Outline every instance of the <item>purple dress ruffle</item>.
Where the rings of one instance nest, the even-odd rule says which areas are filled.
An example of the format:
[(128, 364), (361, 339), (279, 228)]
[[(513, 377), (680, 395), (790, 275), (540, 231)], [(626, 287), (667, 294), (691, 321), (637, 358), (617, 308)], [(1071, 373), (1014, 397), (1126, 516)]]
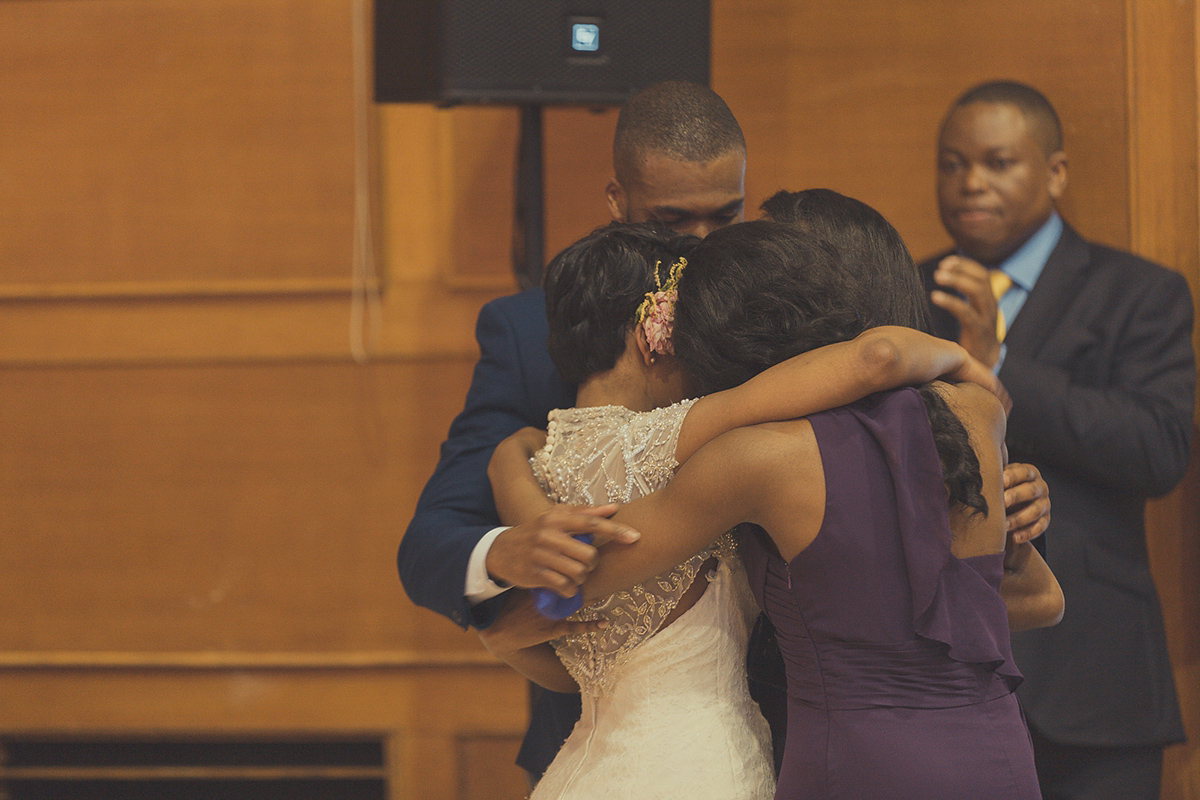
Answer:
[(788, 677), (788, 736), (777, 798), (1039, 798), (1028, 733), (1013, 691), (1022, 679), (1011, 656), (1006, 610), (999, 592), (1003, 553), (960, 560), (952, 555), (947, 492), (923, 401), (914, 389), (876, 394), (854, 405), (810, 416), (823, 461), (827, 494), (824, 522), (814, 542), (787, 565), (761, 531), (745, 533), (740, 548), (755, 595), (775, 626)]

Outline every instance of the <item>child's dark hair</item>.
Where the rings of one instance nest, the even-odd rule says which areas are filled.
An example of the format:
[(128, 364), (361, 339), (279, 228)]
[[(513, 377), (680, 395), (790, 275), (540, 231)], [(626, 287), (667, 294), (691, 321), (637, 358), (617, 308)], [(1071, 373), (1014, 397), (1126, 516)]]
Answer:
[(659, 280), (665, 281), (672, 263), (688, 253), (699, 239), (693, 236), (675, 233), (657, 223), (613, 223), (597, 230), (563, 250), (547, 266), (543, 282), (549, 326), (549, 353), (561, 377), (568, 383), (577, 384), (592, 374), (612, 369), (625, 350), (627, 333), (634, 322), (634, 316), (646, 294), (656, 289), (656, 267)]
[[(899, 307), (887, 293), (896, 290), (921, 292), (920, 285), (905, 278), (892, 283), (872, 277), (872, 292), (859, 291), (860, 272), (849, 267), (842, 259), (836, 236), (818, 236), (797, 227), (769, 221), (753, 221), (714, 231), (690, 253), (688, 266), (681, 277), (674, 332), (674, 349), (695, 388), (702, 394), (733, 387), (787, 358), (832, 343), (849, 340), (875, 324), (912, 324), (910, 319), (891, 319), (889, 310)], [(987, 513), (979, 465), (966, 430), (932, 385), (919, 388), (928, 411), (951, 502)]]

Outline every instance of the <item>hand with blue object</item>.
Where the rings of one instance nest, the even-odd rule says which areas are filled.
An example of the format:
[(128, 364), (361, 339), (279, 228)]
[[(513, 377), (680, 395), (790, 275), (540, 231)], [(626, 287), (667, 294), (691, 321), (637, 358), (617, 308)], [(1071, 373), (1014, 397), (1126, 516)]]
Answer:
[(608, 541), (631, 543), (637, 540), (638, 532), (607, 519), (618, 507), (613, 504), (596, 507), (553, 504), (542, 495), (546, 510), (529, 520), (506, 530), (497, 537), (487, 554), (486, 569), (493, 580), (518, 587), (534, 589), (534, 606), (551, 619), (564, 618), (580, 608), (582, 601), (578, 588), (598, 562), (598, 546)]
[[(573, 596), (565, 598), (548, 589), (542, 588), (537, 588), (532, 590), (534, 606), (541, 614), (551, 619), (564, 619), (579, 610), (583, 605), (582, 590), (577, 590)], [(593, 541), (593, 536), (589, 534), (575, 534), (573, 538), (590, 545)]]

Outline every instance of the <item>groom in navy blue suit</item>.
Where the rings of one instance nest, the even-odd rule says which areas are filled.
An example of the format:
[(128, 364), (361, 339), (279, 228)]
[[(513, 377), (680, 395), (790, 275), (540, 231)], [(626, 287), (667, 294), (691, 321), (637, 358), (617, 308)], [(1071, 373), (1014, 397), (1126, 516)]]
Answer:
[[(571, 596), (594, 562), (597, 550), (570, 537), (576, 531), (603, 529), (607, 521), (571, 510), (554, 510), (532, 522), (510, 528), (500, 527), (485, 469), (494, 448), (506, 436), (525, 426), (544, 427), (550, 409), (575, 405), (575, 388), (561, 382), (546, 349), (548, 331), (542, 290), (537, 288), (490, 302), (479, 313), (476, 334), (481, 353), (464, 406), (442, 446), (439, 464), (422, 494), (398, 553), (399, 576), (411, 600), (446, 616), (462, 626), (487, 627), (497, 616), (507, 587), (546, 587)], [(700, 235), (743, 219), (746, 152), (741, 128), (724, 101), (707, 87), (674, 81), (654, 84), (631, 98), (620, 111), (614, 142), (614, 175), (606, 190), (613, 220), (636, 222), (657, 220), (676, 231)], [(531, 724), (517, 762), (536, 778), (542, 774), (579, 717), (579, 696), (541, 691), (536, 698)]]

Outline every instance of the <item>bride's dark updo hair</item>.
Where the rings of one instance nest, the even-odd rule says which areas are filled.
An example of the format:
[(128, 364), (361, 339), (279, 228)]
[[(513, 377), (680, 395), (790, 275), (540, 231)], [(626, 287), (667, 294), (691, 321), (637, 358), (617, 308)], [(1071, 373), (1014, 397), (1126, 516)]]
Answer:
[[(861, 226), (884, 226), (894, 234), (894, 230), (879, 214), (863, 215), (856, 207), (851, 215), (834, 214), (835, 224), (818, 229), (764, 220), (743, 223), (714, 231), (688, 254), (688, 266), (681, 277), (674, 333), (675, 352), (697, 393), (704, 394), (738, 385), (762, 371), (790, 357), (829, 344), (852, 339), (870, 327), (886, 324), (920, 328), (922, 320), (912, 300), (925, 301), (914, 263), (898, 235), (862, 237)], [(918, 387), (928, 411), (951, 502), (987, 513), (979, 465), (965, 428), (932, 385)], [(861, 202), (833, 193), (829, 203), (817, 204), (827, 210)], [(892, 241), (883, 250), (864, 255), (860, 250), (862, 241)], [(865, 257), (872, 258), (875, 268), (866, 272), (855, 267)], [(915, 293), (915, 297), (896, 302), (896, 293)]]
[(612, 369), (625, 350), (627, 333), (646, 294), (656, 289), (655, 268), (657, 263), (659, 279), (666, 281), (671, 264), (689, 252), (699, 239), (694, 236), (676, 233), (657, 223), (614, 223), (596, 230), (563, 250), (547, 266), (543, 281), (549, 327), (548, 345), (551, 358), (563, 380), (570, 384), (579, 384), (590, 375)]

